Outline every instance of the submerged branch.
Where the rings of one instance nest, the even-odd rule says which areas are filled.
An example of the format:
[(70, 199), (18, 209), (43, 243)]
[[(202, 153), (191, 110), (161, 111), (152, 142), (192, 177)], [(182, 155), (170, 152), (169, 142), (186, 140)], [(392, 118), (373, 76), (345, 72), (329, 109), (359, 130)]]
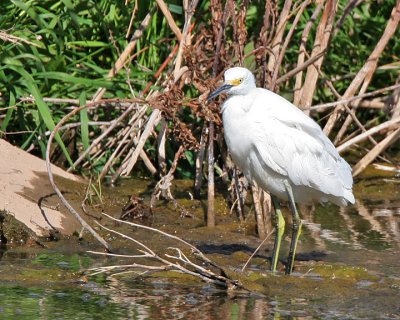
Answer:
[(88, 251), (89, 253), (114, 257), (118, 257), (130, 259), (149, 259), (155, 264), (140, 264), (136, 263), (111, 266), (106, 266), (89, 269), (87, 270), (95, 272), (92, 275), (100, 273), (110, 273), (117, 269), (122, 269), (125, 271), (132, 269), (139, 269), (147, 271), (163, 271), (168, 270), (182, 273), (197, 277), (204, 281), (223, 286), (229, 289), (233, 289), (238, 288), (247, 290), (240, 284), (238, 280), (231, 279), (226, 276), (224, 270), (204, 256), (202, 252), (194, 246), (180, 238), (158, 229), (122, 220), (117, 219), (103, 212), (103, 215), (112, 220), (120, 223), (125, 224), (160, 234), (168, 238), (178, 241), (191, 249), (191, 253), (198, 259), (217, 269), (220, 275), (190, 260), (188, 256), (179, 248), (175, 247), (165, 248), (175, 251), (176, 254), (165, 253), (161, 256), (142, 242), (136, 239), (98, 223), (100, 227), (134, 243), (141, 248), (136, 250), (142, 253), (134, 255), (115, 254), (92, 251)]

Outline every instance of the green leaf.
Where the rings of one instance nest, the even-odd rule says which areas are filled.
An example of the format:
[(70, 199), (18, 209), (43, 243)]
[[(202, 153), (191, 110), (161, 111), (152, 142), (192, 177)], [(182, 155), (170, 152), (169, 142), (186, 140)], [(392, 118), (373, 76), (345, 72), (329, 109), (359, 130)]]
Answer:
[[(9, 66), (9, 68), (20, 74), (24, 79), (24, 83), (27, 88), (34, 97), (37, 106), (40, 114), (48, 130), (52, 131), (55, 126), (51, 113), (39, 90), (36, 85), (34, 80), (31, 75), (21, 68), (16, 66)], [(72, 167), (73, 163), (68, 151), (65, 146), (58, 132), (55, 136), (55, 138), (62, 150), (67, 160)]]
[(99, 87), (112, 88), (112, 82), (108, 80), (100, 79), (91, 79), (79, 77), (72, 76), (66, 73), (60, 72), (51, 71), (49, 72), (38, 72), (36, 75), (37, 78), (41, 78), (58, 80), (71, 83), (84, 85), (94, 87)]
[[(89, 126), (88, 124), (89, 120), (87, 108), (84, 109), (80, 111), (81, 129), (81, 135), (83, 146), (86, 151), (89, 147)], [(80, 103), (80, 107), (86, 104), (86, 93), (84, 90), (80, 95), (79, 99)], [(90, 161), (90, 157), (88, 154), (88, 158)]]
[(1, 131), (6, 131), (8, 124), (10, 120), (11, 119), (15, 109), (11, 107), (14, 107), (16, 103), (16, 99), (15, 95), (13, 91), (10, 91), (10, 96), (9, 105), (10, 109), (8, 109), (5, 117), (2, 123), (1, 127)]
[(183, 7), (178, 5), (172, 4), (168, 4), (168, 7), (171, 12), (171, 13), (180, 14), (180, 15), (183, 14)]
[(76, 47), (74, 48), (85, 47), (109, 47), (110, 45), (110, 44), (105, 42), (92, 40), (90, 41), (74, 41), (66, 42), (65, 44), (70, 47)]

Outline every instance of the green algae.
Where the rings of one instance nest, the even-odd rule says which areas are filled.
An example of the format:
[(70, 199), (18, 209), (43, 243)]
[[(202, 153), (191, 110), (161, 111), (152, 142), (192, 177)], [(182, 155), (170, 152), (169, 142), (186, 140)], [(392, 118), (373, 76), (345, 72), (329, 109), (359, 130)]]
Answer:
[[(26, 247), (22, 250), (21, 248), (7, 250), (3, 255), (2, 259), (1, 268), (2, 281), (12, 281), (18, 283), (30, 284), (51, 283), (61, 283), (77, 281), (81, 278), (84, 270), (93, 264), (93, 259), (87, 255), (77, 254), (63, 254), (53, 250), (37, 247)], [(16, 259), (20, 256), (22, 260)]]
[(23, 245), (27, 244), (32, 241), (35, 241), (37, 238), (33, 232), (27, 227), (22, 223), (16, 219), (13, 215), (1, 209), (0, 214), (0, 232), (1, 244), (6, 245)]
[(201, 281), (198, 277), (192, 275), (174, 271), (156, 271), (158, 272), (153, 272), (148, 275), (146, 280), (151, 282), (157, 279), (161, 279), (165, 281), (177, 284), (193, 285), (197, 286), (200, 285)]
[(327, 264), (321, 265), (316, 265), (312, 267), (312, 272), (324, 278), (337, 279), (342, 279), (358, 281), (364, 280), (365, 281), (379, 281), (379, 277), (375, 275), (370, 273), (365, 267), (355, 266), (347, 266)]

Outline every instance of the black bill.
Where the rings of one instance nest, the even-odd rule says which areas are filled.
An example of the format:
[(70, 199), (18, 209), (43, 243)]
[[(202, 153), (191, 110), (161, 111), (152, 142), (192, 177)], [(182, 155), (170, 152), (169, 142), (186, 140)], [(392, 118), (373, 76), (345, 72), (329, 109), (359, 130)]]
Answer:
[(216, 97), (220, 94), (230, 89), (234, 85), (227, 84), (223, 84), (222, 86), (217, 89), (208, 96), (207, 101), (208, 102), (212, 99)]

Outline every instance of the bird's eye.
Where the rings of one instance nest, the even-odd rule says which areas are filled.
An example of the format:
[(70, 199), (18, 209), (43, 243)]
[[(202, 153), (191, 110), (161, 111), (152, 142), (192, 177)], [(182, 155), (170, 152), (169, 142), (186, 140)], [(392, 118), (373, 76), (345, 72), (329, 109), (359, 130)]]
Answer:
[(241, 77), (239, 80), (239, 83), (242, 83), (243, 79)]

